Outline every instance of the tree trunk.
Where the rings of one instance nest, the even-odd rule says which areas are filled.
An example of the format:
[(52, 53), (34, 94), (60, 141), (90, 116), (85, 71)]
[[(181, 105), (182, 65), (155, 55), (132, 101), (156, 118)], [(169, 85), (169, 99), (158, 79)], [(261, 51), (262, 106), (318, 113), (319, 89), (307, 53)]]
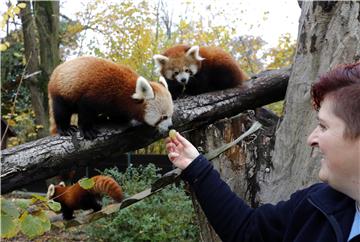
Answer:
[[(51, 74), (55, 67), (60, 63), (59, 48), (59, 1), (33, 1), (35, 21), (37, 29), (39, 41), (40, 59), (40, 68), (42, 71), (40, 80), (38, 85), (44, 95), (43, 98), (44, 107), (48, 110), (47, 87), (48, 82)], [(48, 133), (49, 122), (48, 121), (48, 114), (46, 121), (44, 124), (45, 131)]]
[(284, 119), (277, 133), (273, 160), (273, 168), (270, 173), (270, 177), (261, 186), (261, 201), (266, 202), (275, 202), (288, 198), (290, 194), (301, 188), (318, 181), (319, 158), (310, 158), (311, 148), (306, 145), (306, 138), (316, 126), (316, 113), (312, 111), (309, 92), (311, 85), (321, 74), (326, 72), (339, 63), (349, 63), (360, 59), (360, 2), (352, 1), (334, 1), (330, 2), (316, 1), (305, 1), (301, 3), (302, 11), (300, 21), (297, 50), (286, 96), (286, 106)]
[[(20, 2), (26, 3), (26, 7), (21, 11), (20, 16), (21, 17), (23, 34), (24, 38), (25, 56), (27, 63), (27, 67), (26, 71), (30, 74), (40, 70), (39, 66), (38, 55), (38, 51), (36, 38), (35, 33), (35, 23), (29, 2), (19, 1)], [(32, 106), (35, 113), (35, 124), (43, 126), (43, 128), (38, 130), (38, 135), (40, 138), (48, 135), (48, 116), (44, 106), (44, 98), (42, 89), (39, 86), (40, 81), (37, 75), (35, 75), (25, 81), (26, 85), (30, 88)]]
[[(232, 190), (245, 200), (250, 206), (257, 207), (260, 201), (258, 193), (260, 187), (258, 177), (267, 178), (271, 165), (271, 153), (273, 149), (275, 141), (275, 132), (278, 121), (278, 117), (265, 109), (258, 109), (255, 111), (248, 111), (229, 119), (224, 119), (216, 122), (206, 127), (194, 130), (186, 134), (187, 138), (203, 153), (207, 153), (212, 150), (232, 141), (238, 137), (248, 129), (255, 121), (259, 121), (263, 125), (261, 129), (238, 144), (214, 159), (212, 163), (221, 176), (224, 181), (230, 186)], [(199, 205), (194, 198), (195, 197), (192, 193), (193, 203), (200, 227), (202, 241), (221, 241), (207, 220)]]
[(59, 48), (59, 1), (33, 1), (34, 6), (35, 16), (39, 37), (41, 68), (44, 74), (44, 86), (46, 89), (49, 77), (56, 66), (60, 63)]

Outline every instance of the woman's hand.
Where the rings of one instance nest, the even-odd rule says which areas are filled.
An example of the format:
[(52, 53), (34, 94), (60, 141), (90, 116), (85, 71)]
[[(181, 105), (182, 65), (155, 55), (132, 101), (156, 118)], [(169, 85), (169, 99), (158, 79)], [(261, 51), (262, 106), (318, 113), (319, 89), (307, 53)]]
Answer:
[(176, 133), (175, 137), (168, 137), (165, 141), (169, 159), (174, 165), (182, 170), (183, 170), (200, 154), (197, 150), (190, 142), (177, 132)]

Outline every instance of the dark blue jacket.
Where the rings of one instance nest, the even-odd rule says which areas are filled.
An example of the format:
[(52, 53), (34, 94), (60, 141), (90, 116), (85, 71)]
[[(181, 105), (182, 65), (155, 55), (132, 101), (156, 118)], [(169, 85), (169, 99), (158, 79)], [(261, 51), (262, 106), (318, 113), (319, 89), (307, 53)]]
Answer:
[[(288, 201), (282, 201), (275, 205), (267, 204), (261, 206), (255, 209), (251, 208), (231, 190), (225, 182), (221, 180), (219, 174), (207, 160), (200, 154), (182, 173), (182, 178), (189, 183), (197, 198), (210, 223), (223, 241), (241, 241), (246, 242), (251, 241), (258, 242), (267, 241), (275, 242), (279, 241), (294, 242), (346, 242), (348, 238), (354, 218), (355, 212), (355, 201), (325, 184), (316, 184), (306, 189), (294, 193)], [(358, 236), (351, 241), (358, 240)]]

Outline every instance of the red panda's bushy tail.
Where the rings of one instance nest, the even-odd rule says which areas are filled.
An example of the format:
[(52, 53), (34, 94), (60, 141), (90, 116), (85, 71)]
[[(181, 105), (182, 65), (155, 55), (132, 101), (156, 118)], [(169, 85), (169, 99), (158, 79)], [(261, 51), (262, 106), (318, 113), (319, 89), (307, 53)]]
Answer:
[(121, 202), (124, 198), (123, 192), (121, 187), (113, 178), (106, 176), (99, 175), (93, 177), (95, 184), (93, 188), (92, 189), (93, 192), (100, 194), (106, 194), (118, 202)]

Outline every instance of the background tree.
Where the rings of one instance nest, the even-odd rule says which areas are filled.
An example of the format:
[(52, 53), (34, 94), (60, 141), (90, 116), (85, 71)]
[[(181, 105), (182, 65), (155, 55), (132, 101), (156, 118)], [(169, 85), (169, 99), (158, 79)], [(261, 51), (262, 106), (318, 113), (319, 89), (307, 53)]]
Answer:
[(31, 103), (31, 95), (28, 86), (22, 82), (26, 61), (24, 61), (24, 49), (23, 36), (17, 16), (23, 11), (27, 4), (12, 4), (9, 0), (7, 3), (8, 10), (2, 14), (1, 28), (3, 31), (6, 27), (6, 36), (2, 39), (1, 48), (1, 115), (16, 132), (16, 137), (12, 137), (8, 143), (11, 145), (16, 145), (36, 138), (37, 134), (37, 126), (34, 120), (35, 117)]
[(260, 200), (266, 202), (275, 202), (286, 198), (296, 190), (318, 181), (318, 172), (320, 157), (310, 158), (311, 148), (306, 145), (306, 139), (308, 135), (316, 125), (316, 113), (312, 111), (309, 92), (311, 85), (321, 74), (326, 72), (336, 65), (342, 63), (351, 63), (360, 59), (360, 24), (359, 20), (360, 14), (360, 2), (353, 2), (333, 1), (329, 2), (311, 1), (303, 1), (301, 5), (302, 12), (300, 19), (297, 47), (291, 75), (285, 101), (286, 105), (284, 118), (277, 132), (274, 153), (272, 160), (273, 168), (266, 180), (261, 185)]
[[(2, 69), (2, 82), (6, 88), (1, 90), (4, 94), (9, 93), (2, 100), (2, 106), (7, 106), (14, 107), (13, 110), (6, 108), (2, 111), (2, 117), (6, 118), (9, 124), (13, 126), (17, 130), (21, 129), (15, 143), (13, 144), (21, 143), (39, 137), (43, 137), (48, 135), (47, 87), (47, 83), (52, 70), (60, 63), (59, 54), (59, 1), (19, 1), (15, 6), (8, 0), (8, 11), (4, 14), (6, 22), (7, 32), (5, 39), (11, 40), (10, 47), (6, 50), (3, 49), (2, 62), (11, 64), (6, 68)], [(14, 55), (19, 59), (23, 69), (14, 74), (13, 61), (15, 60)], [(15, 99), (15, 95), (18, 103), (26, 103), (27, 108), (22, 110), (17, 103), (11, 104)], [(27, 75), (35, 73), (41, 70), (41, 74), (26, 78)], [(14, 25), (13, 28), (9, 28), (10, 19)], [(17, 14), (21, 20), (21, 25), (16, 19)], [(18, 50), (13, 53), (15, 46), (18, 46)], [(30, 115), (24, 115), (25, 110)], [(26, 96), (30, 93), (30, 99)], [(26, 80), (21, 80), (25, 77)], [(19, 28), (22, 30), (20, 33)], [(25, 137), (21, 134), (24, 133)]]
[[(19, 4), (24, 4), (27, 6), (20, 13), (24, 43), (25, 54), (26, 64), (26, 73), (34, 73), (40, 70), (39, 61), (38, 54), (39, 56), (37, 40), (35, 33), (35, 21), (32, 12), (30, 3), (22, 2), (19, 1)], [(35, 115), (35, 125), (40, 125), (44, 128), (39, 129), (38, 136), (41, 137), (45, 137), (48, 133), (47, 129), (48, 125), (48, 115), (46, 114), (44, 94), (44, 88), (41, 88), (40, 81), (38, 76), (32, 76), (26, 83), (30, 91), (31, 95), (31, 101), (32, 105)]]

